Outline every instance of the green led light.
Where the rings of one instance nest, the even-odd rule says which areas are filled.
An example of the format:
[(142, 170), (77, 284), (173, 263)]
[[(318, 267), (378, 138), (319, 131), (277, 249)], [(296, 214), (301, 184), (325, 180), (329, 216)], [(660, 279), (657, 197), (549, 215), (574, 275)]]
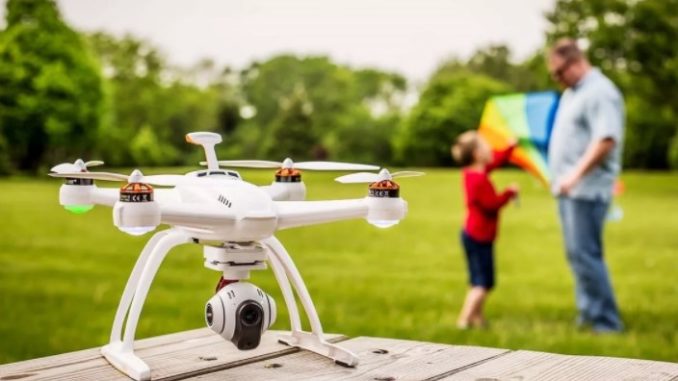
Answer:
[(65, 205), (64, 208), (69, 211), (75, 214), (83, 214), (87, 212), (92, 209), (95, 205), (79, 205), (75, 204), (77, 205)]

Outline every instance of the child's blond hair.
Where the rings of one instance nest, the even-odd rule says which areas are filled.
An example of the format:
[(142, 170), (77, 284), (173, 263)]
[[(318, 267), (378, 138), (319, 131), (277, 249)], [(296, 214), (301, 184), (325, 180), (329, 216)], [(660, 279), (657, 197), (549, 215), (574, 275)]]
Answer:
[(470, 130), (459, 135), (451, 148), (451, 152), (452, 156), (457, 163), (462, 166), (467, 166), (472, 164), (475, 160), (474, 154), (478, 144), (479, 136), (475, 130)]

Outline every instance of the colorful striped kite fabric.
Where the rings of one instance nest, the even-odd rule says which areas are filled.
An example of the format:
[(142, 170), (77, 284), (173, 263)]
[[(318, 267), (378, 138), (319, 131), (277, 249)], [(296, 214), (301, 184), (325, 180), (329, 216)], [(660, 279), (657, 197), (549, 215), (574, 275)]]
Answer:
[(486, 103), (480, 123), (479, 132), (495, 151), (506, 149), (511, 139), (517, 139), (518, 145), (510, 159), (512, 163), (526, 170), (538, 178), (544, 185), (548, 185), (549, 173), (547, 162), (547, 151), (554, 118), (558, 105), (559, 93), (548, 91), (505, 95), (492, 97)]

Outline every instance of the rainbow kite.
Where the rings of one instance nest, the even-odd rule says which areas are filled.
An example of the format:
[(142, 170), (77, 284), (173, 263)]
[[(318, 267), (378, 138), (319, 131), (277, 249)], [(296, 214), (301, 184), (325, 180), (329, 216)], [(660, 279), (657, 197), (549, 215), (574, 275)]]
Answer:
[(559, 97), (557, 92), (537, 92), (531, 93), (515, 94), (491, 97), (486, 103), (481, 120), (479, 130), (480, 135), (485, 138), (493, 150), (499, 151), (507, 148), (509, 143), (513, 139), (518, 140), (518, 146), (511, 155), (510, 162), (526, 170), (538, 178), (544, 185), (548, 185), (549, 173), (547, 163), (547, 152), (553, 121), (558, 104)]

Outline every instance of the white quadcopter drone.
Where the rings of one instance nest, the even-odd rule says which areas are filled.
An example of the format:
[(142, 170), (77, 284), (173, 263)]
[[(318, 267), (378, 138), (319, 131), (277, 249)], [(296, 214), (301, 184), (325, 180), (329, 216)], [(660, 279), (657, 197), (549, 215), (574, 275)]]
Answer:
[[(205, 152), (207, 169), (194, 171), (184, 175), (159, 175), (145, 176), (137, 169), (128, 176), (114, 173), (88, 171), (88, 167), (104, 164), (99, 161), (65, 163), (53, 167), (50, 176), (65, 178), (59, 194), (60, 204), (74, 213), (84, 213), (97, 204), (113, 207), (113, 222), (121, 231), (134, 235), (146, 234), (164, 223), (171, 227), (153, 235), (143, 249), (128, 280), (116, 312), (109, 343), (101, 349), (103, 356), (114, 366), (135, 380), (150, 380), (151, 373), (148, 365), (134, 353), (135, 332), (143, 305), (153, 279), (167, 253), (174, 247), (184, 244), (196, 244), (204, 246), (204, 266), (222, 273), (215, 295), (205, 305), (205, 319), (208, 327), (241, 350), (255, 349), (259, 344), (261, 336), (276, 320), (276, 303), (271, 297), (256, 286), (247, 282), (250, 271), (266, 269), (269, 264), (280, 287), (288, 310), (291, 324), (291, 334), (278, 337), (281, 343), (317, 353), (345, 366), (357, 366), (359, 359), (355, 354), (324, 339), (321, 323), (308, 291), (292, 259), (274, 234), (278, 230), (342, 220), (361, 218), (378, 227), (389, 227), (399, 222), (406, 214), (407, 204), (399, 195), (399, 187), (391, 178), (423, 175), (419, 172), (406, 171), (390, 174), (385, 168), (379, 173), (360, 172), (336, 178), (341, 183), (369, 183), (368, 197), (346, 200), (304, 201), (306, 190), (299, 170), (328, 170), (332, 171), (377, 170), (377, 166), (332, 162), (313, 162), (293, 163), (289, 158), (281, 162), (248, 160), (238, 161), (217, 161), (214, 146), (222, 140), (220, 135), (209, 132), (197, 132), (186, 135), (187, 142), (202, 146)], [(278, 168), (272, 185), (257, 186), (243, 180), (236, 171), (220, 169), (219, 164), (229, 167)], [(299, 298), (310, 323), (311, 332), (303, 331), (293, 289)], [(123, 181), (127, 183), (120, 188), (98, 188), (93, 180)]]

